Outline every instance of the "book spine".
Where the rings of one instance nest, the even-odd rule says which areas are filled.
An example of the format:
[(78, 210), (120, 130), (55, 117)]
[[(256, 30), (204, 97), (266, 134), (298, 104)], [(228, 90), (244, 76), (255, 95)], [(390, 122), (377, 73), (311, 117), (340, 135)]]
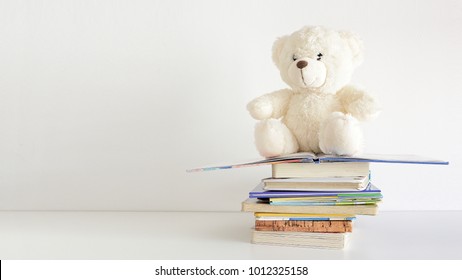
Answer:
[(352, 221), (275, 221), (255, 220), (255, 230), (260, 231), (278, 231), (301, 232), (307, 232), (330, 233), (341, 233), (352, 232)]

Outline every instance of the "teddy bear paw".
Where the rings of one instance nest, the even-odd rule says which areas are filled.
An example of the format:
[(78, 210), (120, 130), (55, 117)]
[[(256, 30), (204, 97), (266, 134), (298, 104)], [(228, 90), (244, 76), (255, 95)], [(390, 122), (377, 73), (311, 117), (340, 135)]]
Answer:
[(334, 112), (325, 122), (319, 134), (319, 145), (322, 152), (326, 154), (345, 155), (351, 155), (359, 153), (362, 148), (362, 135), (358, 120), (349, 114), (344, 114), (340, 112)]
[(268, 157), (281, 156), (279, 155), (294, 153), (298, 151), (298, 144), (295, 138), (288, 128), (282, 123), (278, 120), (274, 119), (269, 119), (260, 122), (256, 124), (255, 129), (255, 142), (257, 149), (261, 156)]
[(269, 100), (265, 98), (258, 98), (248, 103), (247, 108), (252, 117), (257, 120), (262, 120), (269, 119), (271, 116), (273, 111), (273, 107), (270, 100)]
[(360, 120), (365, 121), (369, 121), (374, 119), (378, 116), (380, 112), (380, 108), (378, 104), (373, 97), (363, 94), (362, 96), (354, 101), (348, 106), (347, 111), (353, 115)]

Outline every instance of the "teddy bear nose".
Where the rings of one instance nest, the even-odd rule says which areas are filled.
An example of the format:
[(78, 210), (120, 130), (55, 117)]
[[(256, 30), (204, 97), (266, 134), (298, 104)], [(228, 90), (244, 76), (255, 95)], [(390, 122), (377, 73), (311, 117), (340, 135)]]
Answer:
[(308, 64), (308, 62), (303, 60), (302, 60), (298, 62), (297, 62), (296, 66), (300, 69), (301, 69), (305, 68)]

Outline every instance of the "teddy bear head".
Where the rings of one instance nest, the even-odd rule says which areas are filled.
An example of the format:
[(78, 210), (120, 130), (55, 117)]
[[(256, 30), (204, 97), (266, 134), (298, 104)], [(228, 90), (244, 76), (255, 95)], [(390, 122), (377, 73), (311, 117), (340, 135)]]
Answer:
[(279, 69), (282, 79), (292, 88), (297, 91), (302, 91), (308, 89), (323, 93), (335, 93), (349, 82), (355, 68), (362, 63), (363, 57), (363, 48), (361, 40), (353, 33), (346, 31), (337, 31), (317, 26), (313, 27), (307, 26), (289, 35), (284, 36), (276, 40), (273, 46), (273, 61)]

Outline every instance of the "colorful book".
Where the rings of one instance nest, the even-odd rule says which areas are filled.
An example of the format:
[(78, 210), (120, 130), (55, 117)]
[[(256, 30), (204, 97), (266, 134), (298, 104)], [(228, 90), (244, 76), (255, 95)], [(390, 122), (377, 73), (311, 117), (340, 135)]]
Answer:
[(273, 202), (344, 202), (367, 201), (379, 201), (382, 199), (382, 195), (380, 193), (379, 196), (343, 196), (316, 196), (308, 197), (310, 196), (304, 197), (279, 197), (269, 198), (270, 203)]
[(367, 187), (367, 188), (361, 191), (353, 191), (355, 192), (347, 191), (330, 191), (326, 190), (320, 191), (271, 191), (263, 189), (263, 183), (259, 183), (253, 190), (249, 192), (249, 198), (257, 198), (261, 199), (275, 197), (312, 197), (327, 196), (346, 197), (350, 196), (355, 197), (362, 197), (360, 196), (369, 197), (382, 197), (381, 190), (371, 183)]
[(364, 200), (332, 201), (315, 201), (317, 202), (309, 201), (301, 201), (297, 200), (293, 201), (289, 200), (290, 201), (280, 201), (272, 199), (270, 199), (270, 205), (289, 206), (336, 206), (357, 205), (374, 205), (380, 202), (381, 200), (370, 199), (368, 200), (362, 199)]

